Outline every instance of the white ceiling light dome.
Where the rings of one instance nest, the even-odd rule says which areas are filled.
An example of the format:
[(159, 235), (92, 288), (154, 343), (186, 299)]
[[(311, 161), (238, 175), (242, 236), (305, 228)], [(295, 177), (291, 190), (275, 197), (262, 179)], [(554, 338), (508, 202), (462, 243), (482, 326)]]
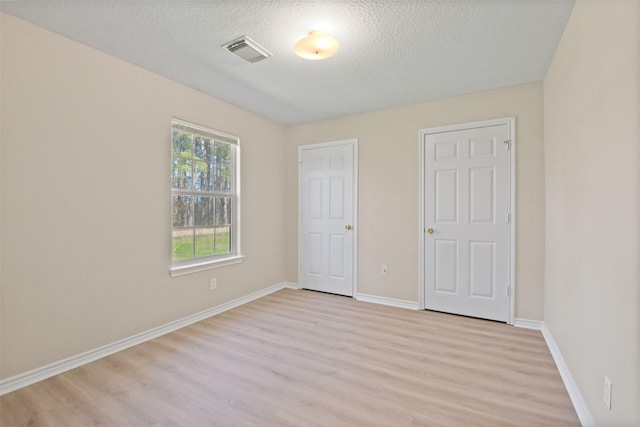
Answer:
[(336, 54), (339, 48), (339, 43), (335, 38), (320, 31), (314, 31), (309, 32), (308, 36), (301, 39), (295, 45), (294, 50), (297, 55), (303, 58), (313, 60), (318, 60), (328, 58)]

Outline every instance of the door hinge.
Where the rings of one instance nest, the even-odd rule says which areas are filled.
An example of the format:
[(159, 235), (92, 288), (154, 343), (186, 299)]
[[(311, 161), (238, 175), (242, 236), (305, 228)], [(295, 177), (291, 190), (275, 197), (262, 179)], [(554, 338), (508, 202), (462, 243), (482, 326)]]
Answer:
[(510, 223), (511, 223), (511, 214), (512, 213), (508, 212), (507, 217), (507, 222)]
[(505, 140), (504, 142), (507, 146), (507, 150), (510, 150), (511, 148), (511, 141), (509, 140)]
[(509, 296), (510, 298), (511, 294), (511, 287), (509, 286), (507, 286), (506, 290), (507, 296)]

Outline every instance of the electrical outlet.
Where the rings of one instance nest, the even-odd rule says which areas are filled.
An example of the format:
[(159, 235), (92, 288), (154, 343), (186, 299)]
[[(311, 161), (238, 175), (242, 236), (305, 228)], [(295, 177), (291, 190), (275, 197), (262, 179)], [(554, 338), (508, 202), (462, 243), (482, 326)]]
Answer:
[(215, 290), (217, 287), (217, 279), (215, 278), (211, 278), (210, 281), (210, 290)]
[(606, 375), (604, 378), (604, 386), (603, 399), (606, 406), (610, 411), (611, 409), (611, 400), (612, 384), (608, 377)]
[(385, 264), (384, 263), (381, 267), (381, 274), (387, 274), (388, 272), (388, 266)]

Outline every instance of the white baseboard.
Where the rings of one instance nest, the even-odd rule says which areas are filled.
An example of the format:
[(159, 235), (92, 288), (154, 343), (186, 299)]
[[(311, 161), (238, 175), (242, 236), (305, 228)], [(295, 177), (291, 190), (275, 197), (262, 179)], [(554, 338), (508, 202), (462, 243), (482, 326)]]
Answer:
[(282, 282), (286, 288), (299, 290), (303, 288), (297, 284), (298, 283), (290, 282)]
[(283, 282), (206, 310), (123, 339), (94, 349), (6, 379), (0, 381), (0, 396), (7, 393), (32, 384), (94, 361), (112, 354), (161, 336), (228, 310), (255, 300), (284, 288), (298, 288), (295, 284)]
[(595, 423), (593, 419), (586, 403), (561, 353), (559, 348), (556, 343), (551, 332), (544, 323), (540, 329), (557, 367), (582, 426), (585, 427), (595, 427)]
[(354, 298), (360, 301), (373, 303), (385, 305), (402, 308), (414, 310), (418, 310), (420, 305), (416, 302), (409, 301), (390, 298), (371, 295), (365, 294), (357, 294)]
[(537, 330), (542, 330), (543, 326), (544, 326), (544, 322), (536, 320), (525, 319), (521, 318), (515, 318), (515, 320), (513, 326), (521, 328)]
[[(419, 304), (415, 302), (384, 297), (366, 294), (356, 294), (353, 298), (360, 301), (373, 303), (391, 306), (408, 309), (415, 310), (419, 310)], [(287, 288), (296, 289), (304, 289), (296, 283), (290, 282), (282, 282), (285, 283)]]
[(520, 318), (516, 318), (514, 324), (515, 327), (538, 330), (540, 330), (544, 338), (560, 374), (578, 417), (583, 427), (595, 427), (595, 424), (591, 416), (590, 412), (560, 351), (548, 327), (541, 321)]

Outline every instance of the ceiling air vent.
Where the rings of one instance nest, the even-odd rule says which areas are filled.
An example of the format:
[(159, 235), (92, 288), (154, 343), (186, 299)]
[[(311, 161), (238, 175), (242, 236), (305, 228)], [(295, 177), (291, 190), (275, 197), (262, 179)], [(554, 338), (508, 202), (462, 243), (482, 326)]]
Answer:
[(272, 54), (264, 48), (259, 45), (248, 37), (243, 36), (222, 45), (228, 50), (243, 59), (251, 63), (254, 63), (265, 59), (272, 56)]

